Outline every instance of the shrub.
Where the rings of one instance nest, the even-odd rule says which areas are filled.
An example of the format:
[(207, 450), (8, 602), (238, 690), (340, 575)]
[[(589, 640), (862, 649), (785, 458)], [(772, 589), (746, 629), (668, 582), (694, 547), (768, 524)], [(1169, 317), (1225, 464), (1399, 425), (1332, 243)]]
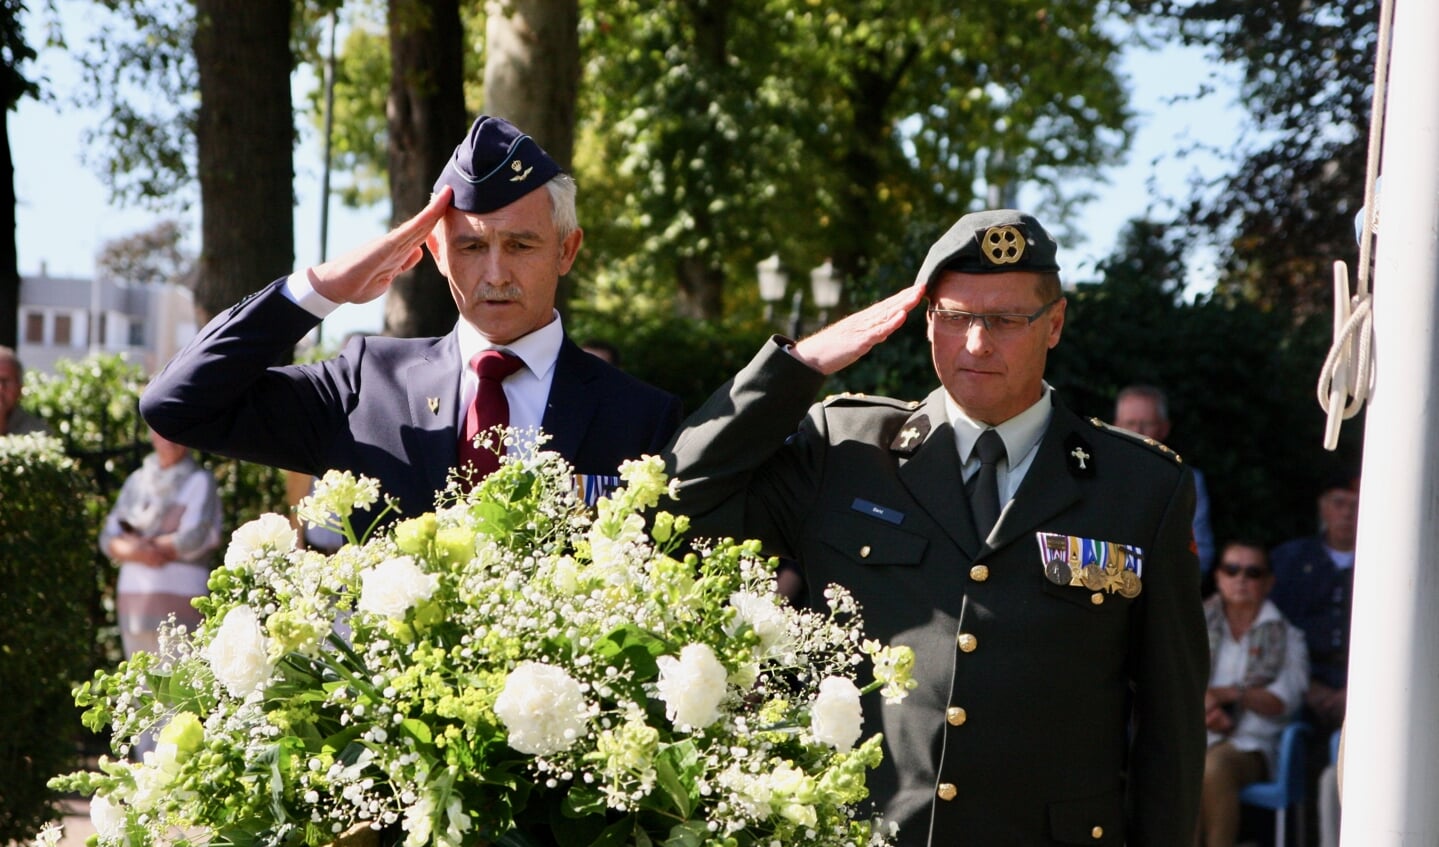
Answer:
[(46, 787), (47, 779), (71, 767), (81, 726), (71, 689), (90, 675), (94, 625), (89, 614), (96, 589), (94, 566), (95, 535), (82, 507), (93, 494), (92, 482), (75, 461), (63, 454), (59, 440), (44, 436), (0, 436), (0, 554), (0, 671), (0, 836), (0, 843), (29, 840), (42, 823), (55, 817), (55, 794)]

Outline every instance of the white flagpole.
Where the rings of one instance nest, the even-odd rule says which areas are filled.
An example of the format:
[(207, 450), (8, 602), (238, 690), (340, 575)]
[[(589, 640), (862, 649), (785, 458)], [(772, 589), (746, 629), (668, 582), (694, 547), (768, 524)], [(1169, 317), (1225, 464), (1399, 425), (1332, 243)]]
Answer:
[(1439, 166), (1439, 4), (1433, 0), (1398, 0), (1395, 5), (1387, 112), (1381, 158), (1384, 187), (1380, 197), (1374, 290), (1375, 388), (1367, 416), (1356, 561), (1343, 784), (1341, 843), (1349, 847), (1432, 847), (1439, 844), (1439, 389)]

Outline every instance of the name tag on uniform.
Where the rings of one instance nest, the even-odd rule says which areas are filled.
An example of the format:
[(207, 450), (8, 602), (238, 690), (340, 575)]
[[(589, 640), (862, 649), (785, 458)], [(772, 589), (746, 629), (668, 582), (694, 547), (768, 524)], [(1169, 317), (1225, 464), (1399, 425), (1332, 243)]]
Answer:
[(879, 505), (859, 498), (855, 498), (851, 507), (855, 511), (898, 525), (902, 522), (905, 516), (903, 512)]

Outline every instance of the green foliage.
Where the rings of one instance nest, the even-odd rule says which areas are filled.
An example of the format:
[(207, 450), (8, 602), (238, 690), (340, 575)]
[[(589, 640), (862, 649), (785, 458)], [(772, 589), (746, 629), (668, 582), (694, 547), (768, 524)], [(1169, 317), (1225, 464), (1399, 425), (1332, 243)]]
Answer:
[(694, 411), (713, 392), (753, 357), (763, 342), (776, 330), (759, 324), (736, 321), (700, 321), (670, 316), (631, 315), (622, 318), (592, 313), (576, 313), (566, 320), (569, 334), (579, 340), (605, 340), (620, 350), (620, 368), (643, 380), (680, 396), (687, 414)]
[(1235, 161), (1234, 173), (1197, 188), (1185, 217), (1194, 231), (1224, 246), (1224, 276), (1221, 287), (1278, 309), (1314, 314), (1326, 312), (1332, 299), (1332, 262), (1357, 260), (1352, 220), (1363, 204), (1379, 18), (1379, 0), (1315, 0), (1308, 2), (1251, 3), (1240, 0), (1135, 0), (1134, 7), (1151, 14), (1187, 44), (1202, 45), (1241, 74), (1241, 99), (1254, 129), (1227, 151), (1215, 151)]
[(766, 0), (698, 4), (670, 0), (659, 3), (611, 2), (588, 4), (582, 43), (588, 63), (576, 167), (585, 188), (582, 212), (594, 235), (593, 261), (612, 273), (665, 286), (677, 279), (688, 313), (717, 318), (718, 295), (707, 301), (703, 286), (748, 287), (756, 260), (776, 251), (789, 266), (811, 268), (828, 256), (851, 278), (892, 259), (895, 220), (953, 219), (955, 210), (969, 207), (985, 184), (1027, 184), (1061, 200), (1065, 177), (1113, 159), (1126, 141), (1127, 97), (1112, 69), (1118, 46), (1094, 25), (1106, 4), (1020, 2), (972, 6), (961, 15), (918, 0), (858, 0), (821, 4)]
[(46, 788), (47, 779), (73, 766), (80, 720), (70, 691), (89, 675), (94, 626), (89, 614), (94, 588), (92, 557), (95, 537), (80, 508), (93, 494), (89, 477), (61, 451), (58, 440), (43, 436), (0, 436), (0, 551), (0, 644), (0, 835), (0, 843), (27, 842), (44, 822), (55, 817), (56, 794)]
[(1314, 504), (1320, 482), (1333, 468), (1357, 468), (1362, 436), (1362, 417), (1346, 423), (1337, 453), (1328, 455), (1322, 448), (1324, 419), (1313, 392), (1328, 343), (1328, 325), (1320, 318), (1297, 322), (1290, 314), (1220, 295), (1199, 296), (1189, 303), (1180, 294), (1185, 270), (1177, 230), (1141, 223), (1128, 227), (1114, 256), (1103, 266), (1104, 283), (1079, 285), (1070, 293), (1064, 339), (1051, 355), (1047, 376), (1067, 405), (1080, 414), (1112, 420), (1114, 395), (1128, 383), (1148, 383), (1166, 390), (1174, 428), (1168, 441), (1186, 460), (1205, 473), (1217, 541), (1244, 536), (1274, 543), (1315, 531)]
[[(46, 422), (69, 456), (74, 459), (90, 481), (87, 495), (68, 507), (68, 516), (87, 534), (82, 549), (91, 563), (92, 573), (86, 584), (95, 586), (90, 614), (97, 636), (93, 659), (96, 669), (113, 665), (122, 656), (114, 616), (116, 567), (98, 551), (96, 540), (104, 518), (124, 481), (150, 451), (147, 428), (138, 413), (138, 399), (145, 382), (144, 370), (117, 354), (100, 354), (77, 361), (58, 361), (53, 375), (27, 371), (23, 404)], [(237, 527), (265, 512), (286, 512), (284, 473), (276, 469), (202, 454), (199, 461), (215, 475), (224, 512), (224, 538)]]

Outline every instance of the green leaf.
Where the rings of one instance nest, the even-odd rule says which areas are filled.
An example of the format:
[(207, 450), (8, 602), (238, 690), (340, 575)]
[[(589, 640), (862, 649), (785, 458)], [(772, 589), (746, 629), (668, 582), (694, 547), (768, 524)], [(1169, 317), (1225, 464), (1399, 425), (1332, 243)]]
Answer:
[(664, 847), (702, 847), (705, 843), (709, 836), (707, 825), (704, 821), (695, 820), (680, 823), (671, 828), (669, 835), (663, 843)]
[(668, 798), (674, 811), (682, 818), (687, 818), (693, 813), (697, 791), (694, 785), (694, 775), (698, 766), (698, 756), (693, 742), (687, 740), (666, 746), (654, 759), (658, 786)]
[(658, 676), (657, 658), (669, 652), (668, 645), (648, 632), (636, 626), (627, 624), (610, 633), (605, 639), (597, 644), (596, 650), (605, 660), (621, 655), (634, 671), (639, 681), (646, 681)]

